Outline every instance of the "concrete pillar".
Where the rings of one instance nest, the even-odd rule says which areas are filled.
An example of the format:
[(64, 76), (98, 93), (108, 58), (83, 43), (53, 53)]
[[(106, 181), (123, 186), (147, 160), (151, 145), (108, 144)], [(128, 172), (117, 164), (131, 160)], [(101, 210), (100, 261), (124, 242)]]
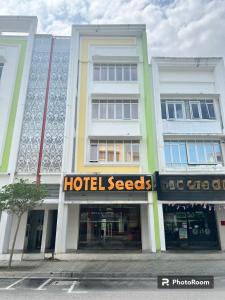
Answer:
[(9, 215), (6, 211), (2, 212), (0, 224), (0, 254), (8, 253), (10, 239), (12, 222), (12, 215)]
[(217, 224), (218, 231), (218, 235), (221, 249), (223, 251), (225, 251), (225, 226), (223, 225), (221, 225), (221, 221), (225, 221), (225, 211), (224, 207), (219, 207), (219, 205), (215, 205), (215, 212)]
[(160, 204), (158, 201), (158, 213), (159, 223), (160, 237), (161, 251), (166, 251), (165, 234), (164, 223), (163, 208), (163, 204)]
[(153, 199), (152, 192), (148, 192), (148, 203), (146, 204), (142, 204), (141, 207), (141, 222), (142, 242), (142, 248), (143, 252), (156, 252), (155, 234), (154, 221), (153, 201)]
[(80, 205), (78, 204), (71, 204), (70, 206), (69, 204), (68, 215), (68, 219), (67, 234), (66, 249), (70, 251), (76, 251), (78, 247), (79, 231), (79, 221)]
[(55, 254), (61, 254), (66, 252), (66, 241), (67, 231), (68, 213), (68, 206), (66, 203), (65, 205), (63, 201), (60, 201), (58, 207), (58, 213), (57, 222), (56, 235), (55, 250)]
[(48, 226), (48, 222), (49, 210), (47, 209), (45, 209), (44, 214), (43, 228), (42, 235), (41, 247), (41, 251), (40, 251), (41, 253), (45, 253), (46, 243), (47, 234)]
[(152, 248), (150, 248), (152, 252), (156, 252), (156, 248), (155, 235), (154, 218), (153, 204), (152, 203), (148, 203), (147, 205), (148, 219), (148, 225), (150, 236), (150, 247)]

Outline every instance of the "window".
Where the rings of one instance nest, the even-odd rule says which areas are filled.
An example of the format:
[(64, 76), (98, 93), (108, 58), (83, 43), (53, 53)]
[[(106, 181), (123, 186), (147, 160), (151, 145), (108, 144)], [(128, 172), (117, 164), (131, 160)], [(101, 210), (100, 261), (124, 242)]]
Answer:
[(185, 142), (179, 141), (166, 141), (164, 151), (165, 149), (165, 155), (166, 163), (168, 166), (173, 165), (178, 166), (182, 166), (187, 164), (187, 159)]
[(171, 100), (162, 100), (161, 103), (161, 107), (162, 119), (169, 119), (167, 120), (176, 119), (216, 119), (213, 100), (175, 100), (177, 101)]
[(190, 101), (191, 115), (192, 119), (200, 119), (201, 117), (200, 107), (200, 103), (198, 102)]
[(109, 65), (109, 81), (114, 81), (115, 79), (115, 65)]
[(120, 163), (129, 163), (135, 162), (133, 163), (139, 162), (139, 141), (132, 140), (126, 141), (103, 140), (91, 140), (90, 143), (90, 156), (89, 161), (91, 162), (108, 163), (115, 163), (113, 162)]
[(193, 141), (195, 142), (191, 142), (187, 143), (188, 156), (189, 164), (217, 164), (222, 162), (222, 155), (219, 142), (199, 142)]
[(96, 99), (92, 100), (92, 119), (95, 120), (137, 120), (138, 118), (138, 100), (94, 100)]
[(92, 141), (90, 145), (90, 162), (95, 162), (98, 160), (97, 153), (98, 155), (97, 151), (98, 147), (98, 142), (96, 141)]
[(0, 80), (1, 78), (1, 77), (3, 69), (4, 64), (2, 63), (0, 63)]
[(94, 81), (99, 81), (100, 79), (100, 65), (95, 64), (93, 70), (93, 75)]
[(192, 165), (222, 164), (222, 156), (221, 149), (219, 141), (165, 141), (165, 149), (164, 147), (166, 164), (168, 166), (179, 166)]
[(137, 64), (94, 64), (93, 69), (93, 80), (96, 81), (137, 81)]

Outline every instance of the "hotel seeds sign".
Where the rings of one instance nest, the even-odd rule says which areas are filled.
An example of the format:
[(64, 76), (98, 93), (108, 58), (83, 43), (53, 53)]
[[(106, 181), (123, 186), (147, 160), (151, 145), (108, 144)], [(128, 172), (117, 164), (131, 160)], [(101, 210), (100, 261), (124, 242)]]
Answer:
[(151, 176), (143, 175), (98, 175), (100, 176), (88, 175), (77, 176), (71, 175), (66, 175), (64, 178), (64, 191), (73, 191), (77, 192), (84, 191), (130, 191), (152, 191), (152, 180)]
[(161, 200), (225, 200), (225, 175), (157, 175), (157, 183), (158, 199)]

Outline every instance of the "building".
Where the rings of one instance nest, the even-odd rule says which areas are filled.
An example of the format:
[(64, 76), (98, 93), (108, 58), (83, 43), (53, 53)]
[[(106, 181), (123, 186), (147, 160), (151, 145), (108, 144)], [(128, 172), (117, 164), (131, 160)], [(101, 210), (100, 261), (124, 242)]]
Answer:
[(225, 184), (224, 149), (225, 93), (224, 84), (225, 80), (224, 63), (222, 58), (156, 58), (152, 58), (152, 66), (157, 137), (159, 181), (158, 192), (158, 205), (161, 212), (159, 220), (161, 237), (161, 250), (225, 250), (224, 231), (224, 220), (225, 198), (224, 194)]
[[(65, 153), (62, 174), (77, 174), (91, 180), (107, 180), (112, 176), (121, 181), (132, 179), (133, 175), (138, 177), (142, 174), (151, 174), (154, 170), (154, 165), (149, 169), (147, 164), (148, 158), (146, 149), (147, 137), (145, 118), (145, 110), (149, 81), (145, 26), (139, 25), (104, 25), (100, 26), (72, 26), (71, 49), (73, 56), (71, 75), (73, 87), (77, 79), (77, 90), (71, 88), (71, 104), (67, 110), (66, 128)], [(155, 239), (153, 197), (154, 192), (140, 191), (133, 192), (128, 189), (119, 188), (115, 191), (102, 191), (98, 186), (96, 190), (89, 187), (78, 192), (70, 191), (61, 192), (58, 209), (58, 224), (56, 238), (56, 253), (72, 253), (78, 250), (82, 251), (111, 250), (133, 250), (156, 251)], [(73, 105), (75, 98), (78, 105)], [(144, 83), (144, 76), (148, 77)], [(153, 123), (153, 118), (148, 121)]]
[[(42, 258), (54, 252), (57, 258), (71, 258), (79, 251), (129, 250), (143, 252), (155, 252), (158, 246), (157, 198), (153, 186), (152, 175), (156, 169), (154, 122), (154, 110), (148, 63), (146, 34), (144, 25), (92, 25), (72, 26), (72, 36), (60, 37), (36, 34), (37, 18), (3, 17), (0, 21), (4, 30), (11, 33), (6, 37), (9, 41), (16, 39), (12, 34), (26, 33), (20, 36), (29, 46), (24, 64), (24, 71), (19, 73), (23, 81), (20, 84), (21, 94), (19, 100), (13, 128), (10, 137), (13, 133), (9, 165), (3, 158), (3, 168), (0, 177), (0, 186), (14, 181), (18, 178), (25, 178), (31, 182), (39, 180), (48, 187), (48, 196), (40, 207), (25, 214), (22, 219), (15, 247), (15, 259)], [(1, 235), (0, 242), (1, 259), (6, 258), (11, 247), (13, 234), (15, 230), (15, 217), (3, 212), (1, 217), (0, 228)], [(69, 181), (75, 178), (78, 183), (82, 181), (85, 188), (74, 190)], [(6, 64), (1, 64), (2, 76), (0, 84), (5, 85)], [(66, 182), (71, 190), (66, 192)], [(0, 35), (0, 47), (4, 36)], [(109, 189), (103, 187), (112, 184)], [(11, 64), (16, 68), (15, 62)], [(6, 102), (10, 105), (8, 98)]]
[[(36, 33), (37, 21), (36, 17), (0, 17), (0, 187), (22, 178), (30, 182), (39, 181), (47, 186), (48, 195), (41, 206), (23, 215), (15, 246), (15, 259), (47, 258), (54, 253), (56, 258), (71, 259), (81, 252), (131, 251), (138, 253), (172, 250), (224, 250), (225, 171), (224, 163), (225, 83), (224, 61), (220, 58), (153, 58), (149, 67), (145, 25), (73, 25), (71, 36), (40, 35)], [(10, 250), (17, 217), (2, 212), (0, 219), (0, 259), (6, 259)]]

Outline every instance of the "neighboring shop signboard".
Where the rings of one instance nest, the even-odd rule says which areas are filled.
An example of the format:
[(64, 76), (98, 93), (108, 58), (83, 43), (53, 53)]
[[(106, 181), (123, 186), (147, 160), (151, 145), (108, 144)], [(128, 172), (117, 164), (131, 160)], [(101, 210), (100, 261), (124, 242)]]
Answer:
[(157, 182), (158, 199), (161, 200), (221, 200), (225, 200), (225, 175), (160, 175), (156, 174)]
[(77, 175), (79, 176), (71, 175), (66, 175), (64, 178), (64, 191), (73, 191), (77, 192), (82, 191), (113, 191), (152, 191), (152, 177), (147, 175), (88, 175)]

